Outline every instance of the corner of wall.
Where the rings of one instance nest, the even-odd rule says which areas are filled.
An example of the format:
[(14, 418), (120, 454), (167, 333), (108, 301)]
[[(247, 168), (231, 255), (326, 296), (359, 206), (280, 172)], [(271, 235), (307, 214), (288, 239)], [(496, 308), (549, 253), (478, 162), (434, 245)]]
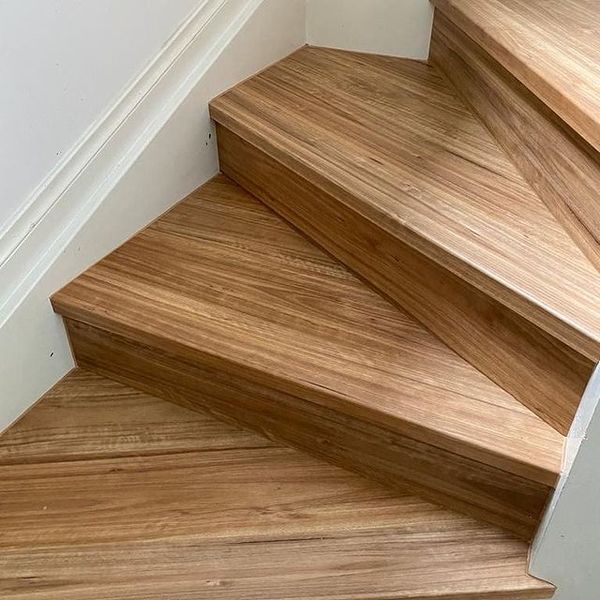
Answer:
[(600, 478), (597, 473), (600, 462), (600, 366), (597, 366), (584, 393), (574, 422), (568, 437), (565, 452), (564, 469), (556, 490), (547, 510), (531, 550), (531, 571), (533, 575), (551, 582), (559, 588), (554, 600), (591, 600), (597, 597), (597, 591), (600, 587), (600, 571), (597, 567), (598, 550), (600, 546)]

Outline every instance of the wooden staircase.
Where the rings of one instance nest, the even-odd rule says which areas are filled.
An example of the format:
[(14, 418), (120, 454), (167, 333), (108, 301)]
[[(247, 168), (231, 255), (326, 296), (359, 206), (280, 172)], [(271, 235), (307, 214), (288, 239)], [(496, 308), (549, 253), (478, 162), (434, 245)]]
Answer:
[[(484, 11), (477, 2), (438, 0), (430, 63), (306, 47), (212, 101), (222, 173), (53, 297), (54, 310), (64, 316), (79, 368), (1, 440), (0, 459), (7, 502), (3, 526), (0, 590), (8, 598), (81, 598), (113, 597), (184, 598), (499, 600), (552, 598), (554, 587), (527, 575), (527, 550), (560, 474), (563, 445), (585, 387), (600, 356), (599, 210), (592, 191), (600, 175), (595, 137), (583, 115), (600, 121), (600, 114), (573, 93), (557, 105), (550, 90), (565, 90), (565, 83), (535, 64), (516, 35), (536, 33), (539, 44), (556, 36), (557, 3), (540, 1), (540, 25), (529, 29), (530, 2), (491, 0)], [(91, 563), (103, 564), (102, 578)]]

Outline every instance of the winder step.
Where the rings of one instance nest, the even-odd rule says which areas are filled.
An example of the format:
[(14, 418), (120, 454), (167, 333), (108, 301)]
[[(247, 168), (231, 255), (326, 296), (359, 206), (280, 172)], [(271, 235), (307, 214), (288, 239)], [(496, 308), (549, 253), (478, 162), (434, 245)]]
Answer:
[(492, 521), (529, 539), (560, 472), (563, 437), (417, 323), (354, 276), (344, 266), (305, 239), (277, 215), (224, 176), (217, 177), (53, 297), (54, 308), (66, 318), (78, 363), (154, 394), (192, 406), (199, 406), (403, 490), (407, 480), (426, 497)]
[(0, 496), (2, 500), (0, 550), (0, 595), (7, 600), (95, 600), (99, 598), (159, 600), (333, 600), (434, 600), (539, 599), (553, 597), (553, 587), (527, 575), (527, 544), (494, 527), (430, 504), (405, 489), (391, 492), (374, 483), (201, 413), (193, 412), (81, 369), (70, 374), (0, 439)]

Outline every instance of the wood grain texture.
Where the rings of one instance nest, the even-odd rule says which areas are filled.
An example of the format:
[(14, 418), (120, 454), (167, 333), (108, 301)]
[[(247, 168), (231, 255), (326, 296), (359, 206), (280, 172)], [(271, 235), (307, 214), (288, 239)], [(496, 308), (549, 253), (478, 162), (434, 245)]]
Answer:
[(587, 145), (535, 96), (490, 55), (443, 15), (441, 11), (436, 12), (431, 47), (431, 60), (442, 69), (461, 95), (475, 110), (507, 152), (533, 188), (594, 264), (600, 269), (600, 200), (598, 194), (600, 187), (600, 154)]
[(262, 448), (272, 445), (267, 439), (248, 430), (227, 426), (200, 413), (182, 410), (178, 406), (84, 370), (75, 370), (53, 389), (13, 427), (0, 436), (0, 465), (53, 462), (99, 458), (158, 455), (237, 448)]
[[(154, 600), (210, 599), (313, 600), (431, 599), (454, 600), (550, 598), (553, 587), (526, 575), (527, 545), (495, 528), (430, 504), (405, 490), (394, 493), (354, 475), (209, 417), (168, 403), (82, 370), (71, 374), (1, 439), (3, 449), (14, 445), (8, 457), (5, 452), (0, 467), (0, 596), (13, 600), (96, 600), (100, 598)], [(38, 451), (41, 438), (51, 450), (52, 459)], [(195, 438), (190, 427), (207, 434), (205, 441)], [(157, 442), (161, 437), (173, 441), (172, 448)], [(134, 434), (124, 439), (124, 427)], [(148, 432), (147, 447), (141, 432)]]
[[(431, 328), (443, 339), (531, 410), (566, 435), (594, 366), (571, 349), (553, 339), (523, 318), (516, 316), (495, 300), (446, 271), (437, 264), (340, 204), (336, 199), (219, 125), (218, 130), (221, 166), (230, 176), (320, 243), (332, 253)], [(332, 228), (344, 232), (342, 236), (331, 235)], [(373, 248), (377, 248), (377, 260), (373, 260)]]
[(434, 5), (477, 42), (598, 151), (600, 147), (600, 16), (597, 0), (434, 0)]
[(268, 387), (266, 383), (245, 379), (226, 367), (210, 367), (185, 360), (90, 326), (68, 320), (69, 333), (80, 365), (140, 389), (148, 391), (189, 408), (208, 411), (220, 418), (254, 429), (270, 439), (278, 440), (306, 451), (317, 457), (376, 480), (390, 488), (404, 490), (409, 485), (412, 490), (433, 501), (500, 526), (527, 540), (531, 539), (551, 490), (550, 486), (533, 481), (435, 447), (384, 428), (307, 401), (303, 398)]
[(507, 542), (500, 536), (480, 531), (471, 524), (452, 533), (445, 526), (440, 534), (434, 526), (401, 529), (387, 533), (333, 536), (317, 532), (309, 539), (253, 541), (228, 540), (210, 543), (195, 538), (131, 543), (87, 545), (57, 548), (40, 546), (31, 551), (15, 548), (4, 551), (0, 557), (0, 592), (4, 598), (16, 600), (333, 600), (539, 600), (553, 597), (553, 590), (547, 585), (525, 576), (525, 550), (517, 543)]
[(307, 47), (211, 103), (212, 116), (220, 123), (220, 155), (223, 170), (415, 315), (459, 353), (563, 433), (567, 431), (598, 354), (600, 275), (539, 199), (474, 114), (468, 110), (439, 71), (421, 63)]
[(600, 358), (600, 316), (597, 299), (600, 295), (600, 276), (568, 236), (475, 115), (469, 110), (440, 71), (420, 62), (316, 48), (304, 48), (211, 102), (211, 113), (217, 121), (327, 191), (333, 192), (338, 200), (455, 273), (590, 358)]
[[(453, 501), (494, 513), (493, 518), (529, 536), (560, 470), (563, 437), (472, 367), (413, 320), (359, 281), (345, 268), (293, 230), (283, 220), (226, 178), (218, 177), (59, 293), (52, 299), (57, 310), (70, 319), (116, 335), (100, 341), (82, 325), (70, 325), (72, 341), (79, 364), (110, 370), (112, 377), (126, 371), (136, 386), (152, 378), (150, 390), (168, 394), (189, 369), (195, 373), (188, 385), (188, 400), (215, 380), (231, 380), (240, 391), (254, 385), (256, 396), (275, 396), (271, 403), (306, 404), (300, 424), (307, 433), (302, 447), (314, 445), (310, 432), (321, 427), (318, 420), (349, 419), (353, 431), (374, 426), (383, 440), (371, 442), (379, 456), (392, 452), (388, 440), (393, 440), (394, 459), (389, 455), (386, 477), (405, 477), (431, 484), (438, 498), (441, 488)], [(259, 424), (266, 409), (245, 396), (244, 424)], [(215, 401), (226, 402), (220, 412), (241, 419), (231, 399), (233, 392), (228, 386), (214, 393)], [(150, 350), (150, 363), (128, 355), (127, 344)], [(280, 408), (270, 420), (284, 432), (289, 415)], [(416, 457), (420, 455), (423, 473), (413, 467)], [(329, 425), (324, 447), (336, 431)], [(355, 461), (360, 453), (356, 448), (345, 464)], [(186, 366), (172, 374), (172, 362)], [(439, 462), (445, 464), (443, 477), (438, 478)], [(496, 499), (496, 486), (504, 490)], [(292, 427), (284, 439), (294, 436)], [(117, 344), (124, 354), (118, 359)]]

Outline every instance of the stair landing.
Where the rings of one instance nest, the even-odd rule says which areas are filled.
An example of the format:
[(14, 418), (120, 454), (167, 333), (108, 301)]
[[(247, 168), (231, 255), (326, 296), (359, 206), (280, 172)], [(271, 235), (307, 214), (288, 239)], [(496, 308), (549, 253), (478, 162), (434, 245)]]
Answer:
[(213, 599), (242, 600), (390, 600), (394, 599), (495, 600), (552, 598), (553, 587), (526, 575), (527, 545), (501, 530), (431, 504), (405, 491), (391, 492), (371, 482), (203, 414), (155, 398), (89, 372), (74, 371), (0, 439), (0, 596), (5, 599), (94, 600), (100, 598), (158, 600)]

